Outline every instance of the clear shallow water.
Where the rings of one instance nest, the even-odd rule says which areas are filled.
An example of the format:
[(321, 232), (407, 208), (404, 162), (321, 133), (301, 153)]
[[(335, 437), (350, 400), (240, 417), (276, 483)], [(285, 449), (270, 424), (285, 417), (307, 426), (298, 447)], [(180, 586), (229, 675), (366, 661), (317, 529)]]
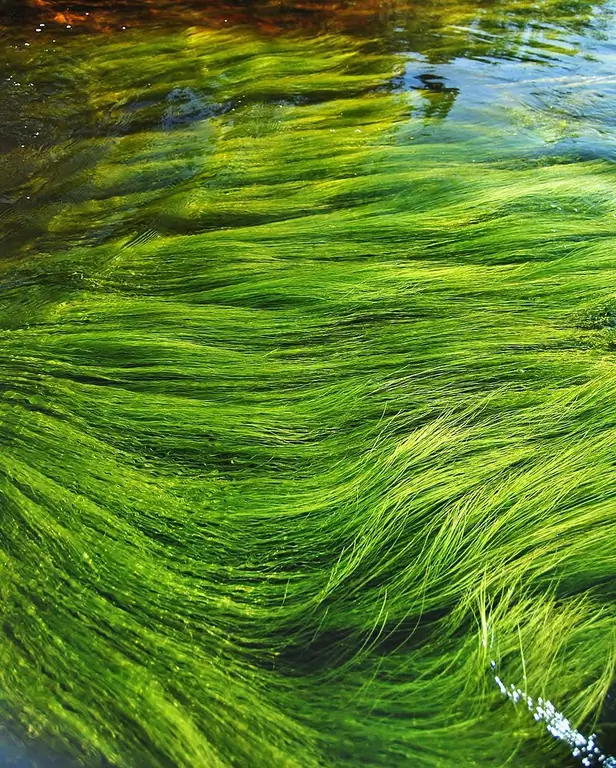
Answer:
[[(211, 117), (231, 115), (248, 104), (265, 111), (252, 119), (268, 121), (264, 105), (312, 102), (333, 96), (287, 80), (279, 92), (269, 84), (261, 93), (257, 76), (244, 96), (239, 82), (230, 100), (225, 97), (225, 74), (212, 83), (190, 81), (198, 73), (189, 63), (166, 74), (161, 57), (151, 75), (154, 85), (115, 71), (107, 93), (97, 58), (124, 39), (145, 46), (176, 37), (200, 22), (205, 29), (252, 31), (266, 43), (284, 48), (296, 39), (327, 35), (371, 52), (391, 56), (392, 71), (362, 83), (360, 75), (349, 92), (351, 98), (386, 89), (400, 94), (408, 111), (408, 126), (399, 125), (400, 137), (410, 144), (471, 142), (475, 162), (511, 156), (541, 163), (553, 158), (613, 160), (614, 145), (612, 104), (615, 82), (614, 11), (610, 4), (564, 3), (491, 3), (481, 6), (440, 2), (412, 4), (354, 3), (337, 7), (324, 4), (291, 5), (144, 4), (84, 4), (59, 11), (53, 3), (31, 7), (8, 3), (3, 7), (3, 54), (0, 93), (4, 107), (0, 134), (1, 168), (0, 210), (7, 216), (3, 235), (10, 253), (32, 245), (37, 212), (48, 203), (44, 188), (54, 200), (62, 199), (62, 184), (71, 186), (71, 198), (91, 192), (82, 179), (107, 150), (111, 139), (145, 130), (165, 132), (195, 126)], [(80, 139), (91, 141), (87, 147), (73, 146)], [(190, 166), (177, 172), (190, 178)]]
[[(565, 312), (550, 306), (546, 295), (565, 282), (541, 283), (543, 266), (594, 239), (612, 237), (615, 208), (610, 170), (614, 149), (614, 5), (609, 3), (451, 3), (357, 3), (335, 6), (171, 4), (79, 4), (68, 10), (44, 3), (2, 6), (0, 210), (4, 300), (3, 330), (44, 329), (40, 346), (24, 351), (24, 381), (39, 365), (46, 373), (26, 395), (32, 412), (50, 407), (55, 420), (89, 426), (115, 450), (140, 452), (144, 464), (171, 458), (192, 483), (189, 493), (200, 499), (205, 490), (194, 478), (203, 468), (223, 478), (234, 477), (234, 466), (255, 474), (257, 506), (265, 495), (260, 449), (273, 430), (258, 394), (265, 382), (250, 377), (261, 352), (283, 362), (282, 389), (290, 399), (318, 372), (329, 387), (353, 377), (353, 392), (377, 385), (392, 392), (370, 417), (378, 423), (387, 408), (428, 415), (435, 385), (421, 378), (440, 366), (452, 366), (459, 390), (441, 393), (443, 411), (506, 386), (530, 399), (544, 386), (545, 371), (533, 356), (539, 348), (554, 356), (571, 341), (559, 326), (544, 330), (539, 321)], [(121, 394), (102, 412), (86, 388), (116, 382), (120, 391), (144, 392), (154, 369), (162, 394), (206, 399), (216, 387), (207, 377), (223, 376), (229, 409), (206, 457), (193, 446), (207, 431), (191, 412), (175, 433), (165, 434), (171, 415), (151, 430), (164, 436), (162, 448), (150, 434), (148, 409), (131, 421)], [(327, 326), (312, 343), (326, 347), (328, 334), (339, 333), (347, 346), (322, 358), (302, 341), (317, 325), (302, 326), (269, 349), (277, 330), (266, 327), (252, 340), (247, 374), (232, 356), (261, 308), (278, 310), (281, 329), (298, 304), (305, 318), (319, 301), (328, 273), (302, 269), (278, 289), (275, 272), (299, 259), (318, 269), (331, 262), (352, 265), (334, 274)], [(401, 326), (412, 313), (403, 303), (420, 281), (415, 273), (396, 283), (388, 272), (409, 258), (435, 269), (435, 297), (411, 311), (450, 323), (438, 350), (425, 352)], [(507, 350), (526, 345), (521, 362), (495, 360), (495, 373), (474, 371), (449, 344), (463, 322), (484, 345), (500, 334)], [(169, 340), (192, 344), (197, 328), (220, 322), (229, 359), (181, 359)], [(272, 449), (267, 461), (291, 498), (318, 461), (312, 454), (298, 458)], [(490, 267), (525, 265), (537, 260), (528, 294), (520, 298), (510, 283), (498, 294), (479, 282)], [(519, 765), (564, 763), (567, 752), (543, 752), (539, 734), (520, 724), (529, 743)], [(324, 433), (355, 429), (347, 404), (323, 407)], [(584, 379), (587, 354), (576, 342), (557, 382)], [(164, 355), (147, 346), (149, 328), (156, 328), (170, 305), (178, 313), (177, 328), (164, 327)], [(446, 267), (478, 267), (457, 290), (440, 285), (439, 258)], [(289, 445), (300, 444), (310, 427), (302, 412), (282, 420)], [(6, 743), (5, 763), (47, 765), (50, 761)], [(214, 481), (206, 489), (215, 504), (241, 508), (242, 486), (223, 495)], [(98, 337), (81, 344), (79, 334), (87, 325), (118, 334), (110, 351)], [(232, 441), (249, 423), (258, 436), (241, 449)], [(189, 257), (196, 246), (212, 264), (202, 275)], [(383, 290), (377, 307), (352, 293)], [(386, 338), (391, 358), (378, 360), (376, 339)], [(373, 262), (384, 265), (382, 279), (360, 271)], [(54, 709), (41, 704), (35, 733)], [(577, 189), (572, 181), (577, 163), (586, 164)], [(561, 696), (566, 701), (575, 684), (563, 678)], [(130, 320), (134, 337), (110, 324)], [(240, 410), (232, 411), (241, 386), (248, 382)], [(226, 307), (212, 321), (202, 307)], [(20, 340), (10, 347), (10, 363), (21, 355)], [(32, 592), (40, 598), (55, 594), (43, 585)], [(417, 391), (397, 378), (417, 376)], [(74, 389), (52, 391), (50, 378)], [(207, 364), (207, 374), (197, 386), (198, 365)], [(53, 603), (41, 612), (53, 626)], [(28, 709), (16, 696), (8, 710)], [(578, 717), (589, 714), (572, 694)], [(61, 468), (48, 467), (49, 476), (61, 477)], [(87, 489), (98, 502), (103, 491)], [(535, 168), (543, 177), (522, 176)], [(534, 311), (530, 323), (517, 318)], [(81, 759), (100, 765), (100, 756)]]

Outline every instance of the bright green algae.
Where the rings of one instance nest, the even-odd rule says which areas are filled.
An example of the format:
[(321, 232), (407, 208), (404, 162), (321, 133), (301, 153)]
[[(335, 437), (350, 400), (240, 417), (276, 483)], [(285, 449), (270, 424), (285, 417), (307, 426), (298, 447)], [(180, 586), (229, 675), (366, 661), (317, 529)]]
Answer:
[[(87, 766), (460, 766), (563, 766), (568, 754), (523, 710), (502, 699), (490, 666), (494, 660), (503, 679), (553, 701), (577, 724), (592, 726), (611, 682), (616, 648), (616, 440), (614, 167), (605, 156), (580, 157), (557, 142), (595, 134), (596, 124), (532, 105), (479, 103), (455, 121), (441, 121), (428, 107), (439, 96), (392, 87), (407, 63), (375, 42), (340, 35), (263, 37), (249, 29), (221, 30), (142, 31), (66, 44), (68, 86), (84, 93), (74, 113), (96, 115), (106, 130), (55, 144), (30, 160), (40, 171), (19, 190), (24, 207), (9, 210), (0, 310), (1, 694), (5, 715)], [(52, 67), (52, 55), (39, 48), (31, 66)]]

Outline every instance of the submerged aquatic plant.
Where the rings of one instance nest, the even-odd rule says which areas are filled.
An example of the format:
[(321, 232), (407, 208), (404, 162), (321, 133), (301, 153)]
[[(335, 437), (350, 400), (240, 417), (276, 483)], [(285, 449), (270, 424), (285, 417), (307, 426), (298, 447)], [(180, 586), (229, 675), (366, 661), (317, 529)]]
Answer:
[[(407, 61), (374, 41), (339, 35), (264, 37), (249, 30), (152, 29), (111, 37), (75, 38), (62, 49), (11, 49), (10, 57), (26, 56), (33, 87), (44, 91), (56, 67), (63, 74), (42, 109), (50, 146), (16, 144), (5, 154), (7, 166), (23, 169), (21, 183), (7, 193), (0, 272), (0, 705), (5, 719), (86, 765), (146, 766), (496, 766), (562, 766), (565, 750), (525, 713), (512, 713), (487, 670), (494, 650), (503, 679), (520, 679), (545, 700), (562, 702), (575, 730), (596, 719), (612, 681), (616, 648), (616, 412), (612, 315), (616, 306), (614, 170), (595, 134), (600, 111), (571, 127), (557, 110), (540, 111), (535, 101), (488, 98), (444, 122), (421, 90), (398, 86)], [(63, 119), (53, 123), (53, 104), (64, 104)]]

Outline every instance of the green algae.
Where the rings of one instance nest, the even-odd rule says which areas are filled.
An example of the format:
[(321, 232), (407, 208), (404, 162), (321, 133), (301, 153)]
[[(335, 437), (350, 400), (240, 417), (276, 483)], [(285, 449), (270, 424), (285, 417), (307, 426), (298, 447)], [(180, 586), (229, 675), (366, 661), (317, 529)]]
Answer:
[[(577, 725), (595, 723), (612, 680), (616, 642), (614, 331), (614, 169), (595, 133), (601, 111), (584, 120), (571, 117), (568, 93), (547, 110), (532, 99), (479, 99), (444, 121), (427, 89), (395, 87), (409, 61), (377, 40), (342, 34), (265, 36), (250, 29), (151, 29), (65, 42), (59, 63), (43, 45), (28, 55), (33, 82), (71, 61), (57, 99), (79, 87), (81, 99), (67, 106), (86, 130), (66, 138), (59, 127), (49, 147), (9, 150), (33, 172), (12, 192), (20, 202), (5, 213), (7, 253), (0, 266), (0, 495), (3, 521), (0, 530), (0, 699), (5, 717), (86, 766), (495, 766), (562, 766), (568, 751), (501, 696), (491, 670), (558, 704)], [(451, 36), (465, 11), (448, 9)]]

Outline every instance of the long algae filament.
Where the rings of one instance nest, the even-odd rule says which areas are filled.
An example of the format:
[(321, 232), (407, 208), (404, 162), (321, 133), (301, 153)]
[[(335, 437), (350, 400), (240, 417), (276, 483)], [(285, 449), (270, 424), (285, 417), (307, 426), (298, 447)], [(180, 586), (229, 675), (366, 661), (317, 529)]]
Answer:
[[(58, 43), (17, 41), (6, 57), (46, 98), (35, 118), (22, 91), (13, 92), (2, 162), (13, 174), (3, 202), (0, 288), (0, 686), (3, 720), (12, 731), (81, 766), (216, 768), (359, 766), (426, 767), (605, 765), (613, 740), (607, 715), (616, 649), (616, 435), (614, 170), (602, 129), (607, 118), (587, 81), (570, 74), (581, 44), (598, 23), (585, 3), (436, 3), (431, 7), (392, 3), (391, 18), (369, 3), (302, 10), (313, 21), (295, 29), (263, 3), (252, 18), (215, 9), (155, 14), (117, 34), (107, 6), (74, 12), (71, 34)], [(509, 94), (494, 89), (489, 73), (500, 61), (529, 74)], [(469, 97), (452, 66), (464, 60), (486, 68)], [(574, 742), (555, 737), (535, 715), (538, 698), (551, 728), (561, 712)], [(20, 139), (13, 113), (35, 122), (28, 142)], [(553, 68), (567, 68), (567, 85), (552, 85)], [(590, 97), (580, 113), (577, 88)]]

